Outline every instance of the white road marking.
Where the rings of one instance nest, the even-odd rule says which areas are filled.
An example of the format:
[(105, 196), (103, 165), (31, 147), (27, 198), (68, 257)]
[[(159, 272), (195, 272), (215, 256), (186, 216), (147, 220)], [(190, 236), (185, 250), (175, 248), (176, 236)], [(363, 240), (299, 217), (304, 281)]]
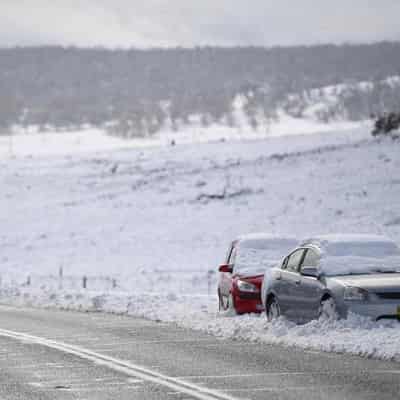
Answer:
[(178, 343), (179, 344), (186, 343), (191, 344), (195, 344), (199, 342), (210, 342), (213, 340), (209, 339), (191, 339), (175, 340), (171, 340), (165, 339), (167, 340), (140, 340), (124, 342), (120, 342), (116, 343), (114, 342), (106, 343), (102, 343), (98, 346), (99, 348), (108, 347), (116, 347), (129, 345), (162, 344), (174, 344)]
[(236, 400), (229, 395), (216, 390), (206, 388), (177, 378), (171, 377), (138, 365), (134, 364), (130, 362), (103, 355), (86, 349), (82, 347), (27, 334), (8, 330), (0, 329), (0, 336), (7, 337), (24, 342), (41, 345), (50, 348), (85, 359), (119, 372), (131, 377), (137, 378), (163, 386), (183, 394), (189, 395), (199, 400)]
[(281, 376), (304, 375), (310, 375), (310, 373), (302, 372), (265, 372), (265, 373), (243, 374), (218, 375), (209, 375), (189, 376), (185, 376), (177, 377), (177, 379), (222, 379), (247, 377), (268, 376)]
[(38, 368), (38, 364), (25, 364), (21, 365), (17, 365), (7, 366), (7, 369), (14, 370), (34, 369)]
[(203, 339), (200, 338), (196, 339), (192, 339), (172, 340), (144, 340), (136, 342), (136, 343), (141, 344), (164, 344), (173, 343), (171, 344), (180, 343), (178, 344), (185, 343), (191, 343), (208, 342), (212, 342), (212, 339)]
[(379, 370), (375, 371), (376, 373), (385, 374), (400, 374), (400, 370)]
[[(39, 381), (33, 381), (41, 385), (45, 385), (49, 386), (56, 385), (60, 384), (61, 378), (57, 378), (47, 379), (47, 376), (46, 379), (47, 380), (38, 382)], [(68, 378), (68, 384), (72, 385), (77, 384), (86, 384), (89, 382), (83, 378)], [(96, 380), (90, 380), (90, 382), (94, 382)]]
[[(305, 386), (295, 386), (289, 387), (291, 386), (279, 387), (264, 387), (256, 388), (234, 389), (223, 389), (225, 393), (226, 392), (246, 392), (250, 391), (254, 392), (263, 391), (274, 392), (278, 391), (279, 392), (293, 390), (307, 390), (309, 391), (315, 389), (309, 385)], [(343, 385), (323, 385), (316, 387), (316, 389), (325, 388), (343, 388)]]
[(126, 380), (128, 381), (127, 382), (131, 383), (132, 384), (142, 384), (143, 382), (144, 381), (140, 379), (130, 378)]
[(40, 387), (41, 388), (45, 386), (45, 383), (41, 382), (36, 382), (37, 381), (33, 382), (28, 382), (28, 385), (36, 387)]
[(201, 347), (214, 348), (223, 346), (232, 347), (245, 347), (252, 346), (257, 347), (255, 346), (260, 346), (260, 343), (254, 342), (247, 342), (249, 343), (240, 342), (234, 343), (229, 341), (225, 342), (222, 341), (222, 340), (218, 343), (204, 344), (200, 344), (197, 346), (195, 347)]

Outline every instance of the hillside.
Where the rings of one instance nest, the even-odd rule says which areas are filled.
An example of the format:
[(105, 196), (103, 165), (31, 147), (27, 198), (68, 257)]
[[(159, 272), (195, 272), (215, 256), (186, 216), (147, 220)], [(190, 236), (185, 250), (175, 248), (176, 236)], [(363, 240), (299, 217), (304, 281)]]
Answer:
[[(215, 284), (217, 265), (223, 261), (230, 241), (240, 234), (259, 231), (301, 237), (322, 233), (348, 232), (382, 233), (400, 241), (400, 181), (398, 177), (400, 166), (399, 141), (373, 139), (366, 130), (349, 134), (342, 133), (272, 138), (256, 141), (224, 142), (166, 147), (130, 148), (131, 142), (121, 141), (125, 148), (116, 149), (113, 143), (99, 151), (97, 140), (93, 140), (93, 149), (80, 153), (66, 147), (71, 135), (59, 135), (58, 145), (66, 154), (19, 156), (0, 160), (0, 176), (2, 187), (0, 223), (3, 229), (0, 239), (2, 267), (0, 295), (1, 303), (123, 313), (177, 324), (186, 328), (199, 329), (218, 336), (329, 351), (348, 352), (370, 357), (400, 359), (399, 347), (400, 327), (396, 321), (390, 321), (388, 327), (357, 316), (338, 322), (314, 321), (301, 327), (283, 320), (267, 327), (264, 317), (227, 317), (219, 315)], [(40, 135), (31, 135), (29, 146), (44, 147)], [(58, 276), (60, 267), (64, 268), (65, 280), (61, 286)], [(82, 275), (88, 276), (88, 290), (82, 289)], [(115, 278), (117, 286), (113, 288), (111, 278)]]
[[(4, 134), (15, 128), (25, 130), (33, 126), (42, 131), (81, 129), (88, 126), (100, 128), (118, 136), (135, 137), (149, 136), (164, 130), (180, 131), (196, 124), (204, 128), (215, 124), (229, 127), (242, 128), (244, 124), (254, 130), (263, 130), (283, 116), (295, 118), (309, 118), (323, 122), (335, 120), (363, 120), (374, 114), (399, 108), (400, 91), (397, 78), (395, 85), (390, 78), (400, 76), (400, 43), (384, 43), (365, 45), (326, 45), (307, 47), (269, 48), (246, 47), (228, 48), (205, 47), (189, 49), (114, 50), (50, 47), (0, 49), (0, 128)], [(337, 88), (333, 92), (325, 88)]]

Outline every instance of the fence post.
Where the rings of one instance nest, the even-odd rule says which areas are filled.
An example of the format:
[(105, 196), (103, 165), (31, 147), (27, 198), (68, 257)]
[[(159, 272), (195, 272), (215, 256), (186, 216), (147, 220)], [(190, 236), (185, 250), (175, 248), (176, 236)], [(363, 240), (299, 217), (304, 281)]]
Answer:
[(86, 289), (87, 287), (87, 277), (85, 276), (83, 276), (82, 283), (83, 289)]
[(211, 295), (212, 279), (214, 274), (214, 270), (209, 270), (207, 274), (207, 281), (208, 289), (208, 293), (209, 297)]
[(26, 282), (26, 286), (30, 286), (31, 284), (31, 276), (29, 275), (28, 274)]
[(63, 287), (63, 268), (61, 265), (59, 268), (59, 289), (62, 289)]
[(115, 289), (117, 287), (117, 283), (116, 278), (112, 278), (112, 289)]

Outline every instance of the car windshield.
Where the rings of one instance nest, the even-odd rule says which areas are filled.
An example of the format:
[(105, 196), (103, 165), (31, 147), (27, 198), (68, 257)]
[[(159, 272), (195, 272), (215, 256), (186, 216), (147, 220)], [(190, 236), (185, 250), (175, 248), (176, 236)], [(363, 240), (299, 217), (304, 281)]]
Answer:
[(380, 258), (396, 256), (400, 256), (400, 250), (395, 243), (388, 241), (380, 241), (363, 242), (337, 242), (329, 244), (326, 249), (326, 253), (330, 256), (341, 256), (339, 257), (348, 256), (361, 257), (376, 258)]
[(326, 251), (321, 264), (321, 269), (324, 274), (328, 276), (381, 273), (387, 273), (400, 272), (400, 251), (394, 242), (361, 242), (347, 243), (334, 243), (327, 246)]
[(265, 269), (275, 266), (283, 256), (285, 256), (296, 244), (295, 240), (278, 238), (269, 240), (263, 239), (254, 239), (241, 242), (238, 247), (238, 251), (235, 264), (235, 271), (240, 273), (249, 272), (254, 272), (264, 273)]

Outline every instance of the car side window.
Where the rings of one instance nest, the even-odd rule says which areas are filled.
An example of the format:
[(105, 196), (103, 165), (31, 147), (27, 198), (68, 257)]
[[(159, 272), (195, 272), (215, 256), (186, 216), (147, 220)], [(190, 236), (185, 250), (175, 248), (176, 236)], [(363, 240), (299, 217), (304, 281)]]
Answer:
[(288, 256), (284, 258), (281, 265), (281, 269), (286, 269), (287, 267), (287, 265), (289, 257)]
[(294, 272), (298, 272), (302, 258), (303, 258), (304, 249), (300, 249), (298, 250), (297, 250), (290, 255), (288, 260), (286, 269), (289, 271)]
[(309, 267), (318, 267), (320, 259), (320, 258), (319, 254), (315, 251), (311, 249), (307, 249), (307, 252), (304, 258), (303, 265)]

